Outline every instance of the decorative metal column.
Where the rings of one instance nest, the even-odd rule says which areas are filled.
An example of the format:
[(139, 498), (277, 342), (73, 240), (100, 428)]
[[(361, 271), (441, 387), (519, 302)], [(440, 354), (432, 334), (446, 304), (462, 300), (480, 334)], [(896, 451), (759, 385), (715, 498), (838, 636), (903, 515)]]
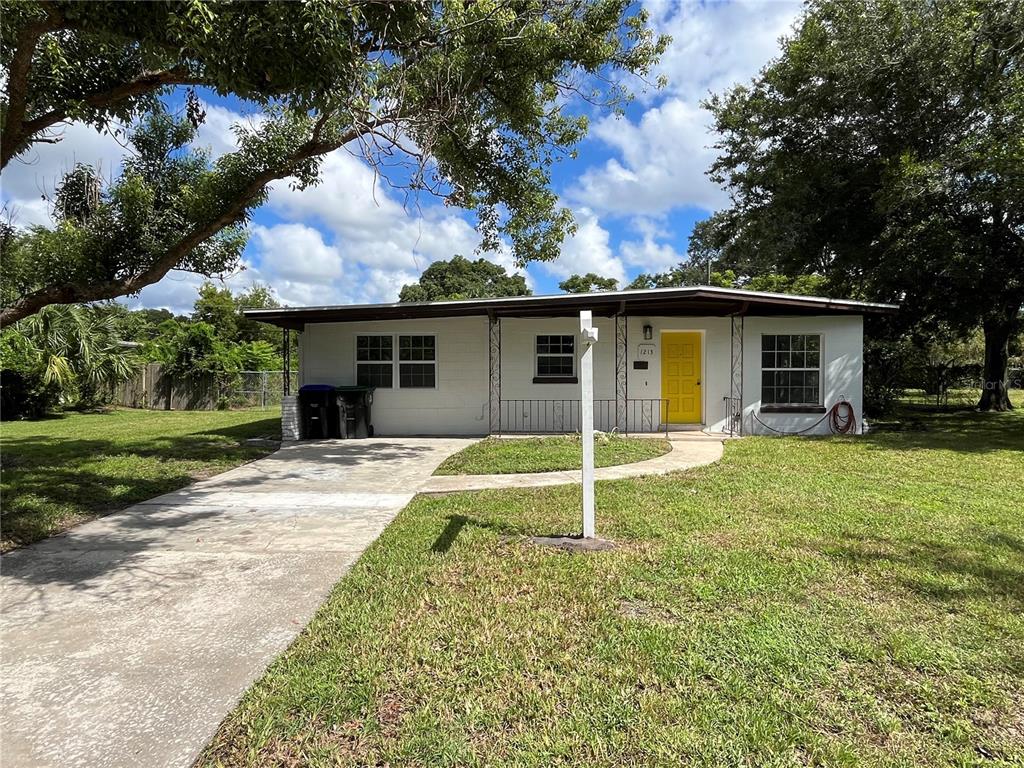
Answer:
[(615, 388), (616, 410), (616, 428), (621, 433), (628, 432), (627, 411), (627, 370), (628, 366), (627, 333), (627, 316), (619, 313), (615, 318)]
[(728, 415), (728, 426), (730, 435), (743, 435), (743, 354), (744, 332), (744, 316), (734, 314), (731, 318), (731, 368), (730, 405)]
[(501, 429), (500, 406), (501, 338), (500, 320), (492, 314), (488, 316), (489, 330), (489, 434), (500, 434)]
[(291, 360), (290, 337), (290, 331), (287, 327), (282, 329), (283, 343), (283, 394), (286, 396), (291, 394), (290, 379), (291, 381)]

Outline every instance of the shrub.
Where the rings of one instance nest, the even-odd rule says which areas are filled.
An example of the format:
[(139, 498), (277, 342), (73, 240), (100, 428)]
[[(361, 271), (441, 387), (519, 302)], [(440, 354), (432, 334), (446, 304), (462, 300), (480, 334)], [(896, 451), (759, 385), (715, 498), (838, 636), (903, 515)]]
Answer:
[(9, 369), (0, 371), (0, 419), (7, 421), (19, 419), (36, 419), (41, 418), (58, 405), (60, 398), (60, 387), (53, 383), (46, 383), (41, 373), (36, 374)]
[(41, 358), (28, 340), (18, 330), (7, 330), (0, 338), (0, 419), (7, 420), (40, 418), (60, 403), (61, 387), (55, 382), (48, 382), (45, 375), (45, 367)]

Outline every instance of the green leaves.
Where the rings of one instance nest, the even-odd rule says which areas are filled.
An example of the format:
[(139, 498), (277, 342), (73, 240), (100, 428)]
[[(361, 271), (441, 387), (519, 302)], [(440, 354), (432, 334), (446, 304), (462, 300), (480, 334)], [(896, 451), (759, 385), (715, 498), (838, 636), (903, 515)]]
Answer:
[[(127, 159), (121, 176), (104, 189), (96, 170), (78, 165), (61, 183), (54, 198), (54, 210), (58, 223), (54, 228), (36, 227), (16, 235), (5, 245), (3, 283), (5, 304), (42, 286), (57, 284), (93, 285), (129, 281), (151, 267), (191, 229), (206, 222), (212, 210), (223, 210), (232, 189), (232, 179), (209, 167), (204, 154), (188, 148), (196, 129), (158, 110), (136, 126), (130, 137), (136, 154)], [(198, 244), (174, 266), (212, 275), (234, 271), (246, 240), (244, 232), (229, 222), (212, 237)], [(197, 196), (205, 192), (207, 199), (198, 202)]]
[(609, 278), (603, 277), (594, 273), (588, 273), (585, 275), (574, 274), (559, 284), (559, 289), (567, 293), (588, 293), (598, 291), (611, 291), (617, 289), (617, 281), (613, 278)]
[(929, 329), (944, 324), (965, 332), (994, 317), (998, 325), (1015, 324), (1024, 299), (1024, 24), (1024, 4), (1020, 0), (992, 3), (958, 0), (936, 3), (925, 0), (814, 0), (777, 60), (770, 62), (754, 82), (709, 99), (706, 105), (715, 117), (720, 155), (710, 173), (729, 188), (733, 205), (696, 227), (690, 251), (746, 271), (825, 274), (833, 291), (902, 303), (901, 322)]
[(400, 302), (415, 302), (527, 295), (531, 294), (522, 275), (508, 275), (504, 268), (482, 258), (471, 261), (460, 255), (456, 255), (451, 260), (434, 262), (423, 273), (417, 283), (404, 285), (400, 293)]
[[(177, 267), (213, 275), (233, 268), (244, 241), (237, 229), (265, 199), (268, 183), (285, 178), (300, 190), (317, 184), (322, 156), (343, 146), (358, 151), (389, 183), (475, 212), (483, 250), (509, 244), (517, 263), (556, 259), (563, 236), (573, 231), (573, 217), (550, 188), (552, 164), (572, 152), (587, 130), (587, 118), (571, 112), (575, 97), (614, 111), (629, 100), (628, 75), (646, 76), (669, 41), (650, 32), (646, 13), (625, 0), (543, 0), (422, 3), (321, 0), (314, 2), (215, 3), (198, 0), (136, 4), (52, 2), (44, 4), (4, 1), (0, 63), (8, 70), (0, 167), (44, 137), (47, 129), (72, 118), (105, 127), (113, 121), (135, 122), (134, 144), (139, 153), (82, 227), (88, 247), (76, 247), (75, 269), (46, 272), (21, 259), (16, 290), (5, 292), (4, 323), (15, 320), (53, 301), (89, 301), (135, 292)], [(196, 86), (236, 96), (264, 110), (254, 127), (237, 129), (239, 148), (211, 163), (201, 153), (186, 149), (202, 111), (189, 101), (186, 121), (164, 116), (158, 101), (171, 88)], [(38, 252), (54, 245), (42, 232), (20, 247)]]
[(136, 361), (135, 353), (121, 344), (123, 330), (119, 316), (99, 307), (74, 305), (49, 307), (4, 332), (4, 350), (18, 350), (18, 356), (26, 363), (18, 367), (5, 358), (2, 362), (4, 368), (39, 369), (44, 383), (56, 385), (70, 402), (80, 398), (90, 402), (100, 391), (128, 378)]

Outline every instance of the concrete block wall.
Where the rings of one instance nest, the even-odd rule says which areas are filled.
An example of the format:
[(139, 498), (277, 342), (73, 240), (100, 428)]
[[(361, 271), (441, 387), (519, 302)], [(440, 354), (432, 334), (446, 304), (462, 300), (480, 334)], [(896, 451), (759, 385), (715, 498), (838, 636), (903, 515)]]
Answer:
[(293, 395), (287, 395), (282, 398), (282, 441), (294, 441), (300, 439), (301, 433), (299, 409), (297, 396)]

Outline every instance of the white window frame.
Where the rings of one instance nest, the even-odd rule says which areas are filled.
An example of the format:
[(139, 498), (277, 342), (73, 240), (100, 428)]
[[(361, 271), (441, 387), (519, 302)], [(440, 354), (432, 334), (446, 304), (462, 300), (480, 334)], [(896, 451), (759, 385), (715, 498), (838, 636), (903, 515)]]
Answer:
[[(359, 382), (359, 365), (381, 365), (390, 362), (392, 369), (392, 382), (390, 387), (376, 387), (380, 389), (403, 390), (436, 390), (439, 386), (438, 351), (438, 334), (433, 332), (405, 331), (403, 332), (354, 332), (353, 352), (355, 381)], [(400, 337), (430, 337), (434, 339), (434, 361), (400, 361)], [(370, 361), (358, 359), (359, 348), (358, 341), (359, 337), (390, 337), (392, 341), (392, 361)], [(434, 385), (430, 387), (401, 387), (401, 371), (400, 366), (402, 362), (420, 365), (432, 365), (434, 369)]]
[[(422, 390), (436, 390), (438, 386), (438, 369), (437, 362), (438, 350), (437, 337), (436, 333), (406, 332), (395, 334), (394, 349), (396, 350), (394, 379), (399, 389)], [(402, 336), (409, 337), (429, 337), (433, 339), (434, 359), (430, 361), (424, 360), (401, 360), (401, 348), (400, 341)], [(429, 365), (433, 367), (433, 386), (411, 386), (403, 387), (401, 383), (401, 367), (402, 363), (423, 366)]]
[[(535, 379), (557, 381), (567, 378), (577, 378), (576, 344), (576, 339), (573, 334), (559, 333), (536, 333), (534, 339), (534, 375)], [(539, 370), (539, 359), (542, 357), (566, 357), (570, 358), (572, 365), (572, 371), (568, 374), (541, 374)], [(542, 353), (538, 352), (539, 338), (543, 336), (548, 337), (566, 337), (572, 339), (573, 351), (570, 353)]]
[[(397, 389), (396, 370), (394, 367), (395, 359), (397, 355), (397, 348), (393, 334), (380, 332), (360, 332), (354, 334), (353, 354), (354, 362), (355, 383), (358, 385), (359, 379), (359, 365), (382, 365), (390, 362), (392, 367), (392, 382), (390, 387), (377, 386), (378, 389)], [(392, 341), (392, 361), (384, 361), (359, 360), (358, 356), (359, 352), (359, 346), (358, 341), (360, 337), (391, 337)]]
[[(759, 384), (759, 395), (762, 406), (770, 408), (819, 408), (823, 407), (824, 377), (824, 353), (825, 337), (823, 332), (780, 332), (762, 333), (758, 351), (760, 365), (761, 377)], [(763, 366), (764, 337), (775, 337), (776, 339), (781, 336), (793, 337), (793, 336), (818, 337), (818, 366), (791, 367), (785, 368)], [(765, 401), (763, 377), (764, 372), (814, 372), (818, 374), (817, 391), (817, 398), (815, 403), (794, 402), (782, 403)]]

